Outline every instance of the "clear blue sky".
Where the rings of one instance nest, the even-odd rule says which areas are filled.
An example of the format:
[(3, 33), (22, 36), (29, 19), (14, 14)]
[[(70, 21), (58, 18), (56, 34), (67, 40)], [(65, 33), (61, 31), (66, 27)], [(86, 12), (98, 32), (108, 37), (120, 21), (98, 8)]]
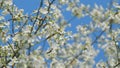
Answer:
[[(38, 8), (39, 4), (39, 1), (41, 0), (14, 0), (14, 5), (15, 3), (18, 7), (18, 8), (26, 10), (25, 11), (25, 13), (26, 13), (30, 14), (33, 10)], [(82, 4), (83, 3), (87, 5), (89, 4), (91, 7), (95, 7), (94, 6), (95, 3), (99, 5), (102, 5), (105, 9), (108, 5), (108, 3), (112, 0), (80, 0)], [(84, 24), (90, 22), (91, 19), (88, 17), (84, 17), (86, 18), (77, 19), (79, 18), (74, 19), (71, 23), (72, 27), (71, 27), (66, 30), (72, 30), (75, 34), (76, 30), (76, 26), (80, 24), (80, 23)], [(97, 63), (100, 59), (105, 59), (103, 60), (107, 59), (103, 56), (104, 52), (101, 50), (99, 51), (101, 51), (95, 59)], [(66, 19), (70, 19), (71, 18), (71, 14), (69, 11), (68, 13), (64, 13), (64, 15)]]

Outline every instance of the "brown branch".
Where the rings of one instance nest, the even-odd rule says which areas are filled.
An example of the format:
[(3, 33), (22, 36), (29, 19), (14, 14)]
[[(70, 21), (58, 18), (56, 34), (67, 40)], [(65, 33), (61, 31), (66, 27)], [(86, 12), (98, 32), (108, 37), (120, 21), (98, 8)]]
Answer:
[(35, 21), (34, 20), (33, 25), (31, 29), (31, 33), (32, 33), (34, 26), (38, 18), (40, 11), (39, 11), (41, 8), (43, 4), (43, 0), (41, 0), (37, 13), (37, 15)]
[(115, 68), (120, 65), (120, 62), (113, 67)]
[(5, 0), (2, 0), (2, 2), (0, 4), (0, 10), (3, 5), (4, 1)]
[(99, 35), (100, 36), (95, 37), (97, 38), (90, 44), (92, 45), (100, 38), (105, 31), (106, 29), (102, 31)]
[[(12, 20), (13, 19), (14, 19), (14, 15), (13, 14), (10, 10), (11, 9), (7, 9), (7, 10), (10, 14), (12, 16)], [(12, 23), (12, 32), (14, 35), (14, 20), (13, 20), (12, 21), (11, 25)], [(12, 8), (13, 10), (13, 5)]]
[(49, 14), (51, 6), (55, 0), (52, 0), (52, 2), (49, 2), (49, 5), (47, 10), (48, 12), (44, 18), (40, 21), (41, 23), (37, 29), (36, 30), (34, 34), (37, 34), (38, 31), (42, 26), (46, 19), (48, 14)]
[(15, 52), (12, 46), (9, 42), (7, 42), (12, 50), (13, 52), (14, 54)]
[(42, 22), (39, 26), (34, 33), (35, 34), (37, 34), (38, 31), (42, 26), (46, 18), (46, 16), (44, 19), (40, 19), (40, 22)]

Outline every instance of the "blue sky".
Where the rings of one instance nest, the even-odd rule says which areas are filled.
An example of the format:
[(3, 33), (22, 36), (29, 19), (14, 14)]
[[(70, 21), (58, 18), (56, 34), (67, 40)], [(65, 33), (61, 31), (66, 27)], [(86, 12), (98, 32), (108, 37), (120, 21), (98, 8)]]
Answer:
[[(15, 4), (19, 7), (17, 8), (24, 9), (25, 13), (26, 13), (30, 14), (33, 10), (38, 8), (39, 6), (39, 1), (41, 0), (12, 0), (14, 1), (14, 5)], [(107, 4), (112, 0), (80, 0), (80, 2), (86, 4), (84, 5), (88, 5), (88, 4), (92, 7), (94, 7), (94, 4), (101, 5), (105, 8), (109, 5)], [(84, 24), (84, 23), (88, 23), (90, 20), (90, 18), (88, 17), (87, 17), (80, 19), (76, 18), (71, 22), (72, 26), (71, 29), (68, 30), (73, 30), (71, 31), (76, 32), (76, 30), (75, 26), (81, 23)], [(65, 17), (68, 21), (72, 16), (70, 12), (69, 12), (68, 12), (64, 14)], [(86, 21), (86, 19), (87, 19), (87, 20)]]
[[(14, 0), (14, 3), (17, 7), (18, 5), (18, 8), (26, 10), (25, 11), (25, 13), (26, 13), (30, 14), (33, 10), (38, 8), (39, 6), (39, 1), (41, 0)], [(73, 20), (72, 19), (71, 26), (73, 26), (67, 29), (68, 30), (74, 31), (72, 32), (75, 33), (76, 31), (76, 26), (80, 24), (80, 23), (83, 24), (89, 23), (91, 19), (88, 17), (84, 17), (86, 18), (80, 18), (82, 19), (76, 18)], [(89, 5), (88, 4), (92, 7), (94, 7), (94, 4), (102, 5), (105, 9), (108, 5), (108, 3), (112, 0), (80, 0), (82, 4), (83, 2), (85, 5)], [(106, 58), (102, 55), (104, 54), (103, 50), (100, 50), (100, 52), (96, 58), (95, 59), (97, 63), (100, 59), (106, 60)], [(68, 13), (64, 13), (65, 19), (69, 20), (72, 16), (70, 12), (66, 12)]]

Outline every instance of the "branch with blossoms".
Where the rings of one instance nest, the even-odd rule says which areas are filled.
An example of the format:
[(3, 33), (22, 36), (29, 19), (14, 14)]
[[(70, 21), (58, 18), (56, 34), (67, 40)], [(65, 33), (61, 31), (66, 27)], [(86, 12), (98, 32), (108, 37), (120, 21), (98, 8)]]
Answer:
[(120, 65), (120, 63), (119, 63), (115, 65), (114, 68), (115, 68)]
[[(14, 3), (13, 5), (13, 0), (1, 0), (0, 3), (0, 56), (0, 67), (3, 68), (10, 68), (8, 67), (15, 68), (19, 67), (26, 68), (49, 68), (47, 67), (54, 68), (58, 67), (65, 68), (93, 68), (94, 66), (97, 68), (119, 68), (120, 62), (119, 64), (120, 56), (120, 48), (119, 46), (120, 42), (119, 40), (120, 36), (119, 21), (120, 23), (119, 17), (120, 19), (119, 5), (117, 1), (113, 0), (111, 0), (110, 5), (105, 8), (101, 6), (96, 4), (92, 7), (89, 5), (82, 4), (79, 0), (40, 0), (40, 2), (38, 8), (29, 14), (27, 14), (23, 11), (26, 9), (19, 9)], [(75, 22), (72, 20), (76, 19), (80, 20), (87, 17), (89, 17), (91, 20), (86, 23), (82, 21), (83, 23), (80, 21)], [(80, 24), (76, 26), (76, 32), (73, 32), (67, 28), (72, 27), (74, 23)], [(98, 57), (101, 52), (101, 50), (105, 53), (101, 55), (105, 57), (105, 59), (100, 57), (100, 59), (96, 62), (97, 55)], [(66, 20), (66, 15), (63, 14), (66, 13), (69, 12), (71, 15), (70, 19)]]

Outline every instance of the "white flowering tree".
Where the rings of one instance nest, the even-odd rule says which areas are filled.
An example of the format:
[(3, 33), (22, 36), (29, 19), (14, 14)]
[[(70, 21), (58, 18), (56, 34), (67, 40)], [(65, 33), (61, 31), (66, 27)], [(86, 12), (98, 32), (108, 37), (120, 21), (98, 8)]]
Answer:
[[(109, 4), (108, 8), (104, 8), (101, 6), (96, 5), (93, 7), (88, 6), (90, 5), (86, 5), (82, 4), (79, 0), (40, 0), (39, 8), (34, 10), (30, 15), (26, 14), (23, 9), (18, 9), (18, 8), (15, 4), (14, 5), (12, 0), (0, 0), (0, 68), (94, 68), (92, 67), (101, 68), (120, 68), (120, 7), (119, 3), (115, 0), (111, 0)], [(82, 18), (87, 16), (91, 18), (91, 19), (89, 23), (82, 25), (81, 24), (77, 26), (76, 27), (77, 32), (73, 32), (65, 29), (69, 27), (70, 27), (70, 22), (71, 22), (73, 18)], [(103, 54), (106, 58), (106, 60), (101, 59), (97, 63), (95, 59), (101, 50), (105, 52)], [(73, 16), (70, 20), (66, 20), (63, 13), (65, 13), (70, 11)], [(80, 23), (79, 21), (77, 22), (73, 22), (76, 23)]]

